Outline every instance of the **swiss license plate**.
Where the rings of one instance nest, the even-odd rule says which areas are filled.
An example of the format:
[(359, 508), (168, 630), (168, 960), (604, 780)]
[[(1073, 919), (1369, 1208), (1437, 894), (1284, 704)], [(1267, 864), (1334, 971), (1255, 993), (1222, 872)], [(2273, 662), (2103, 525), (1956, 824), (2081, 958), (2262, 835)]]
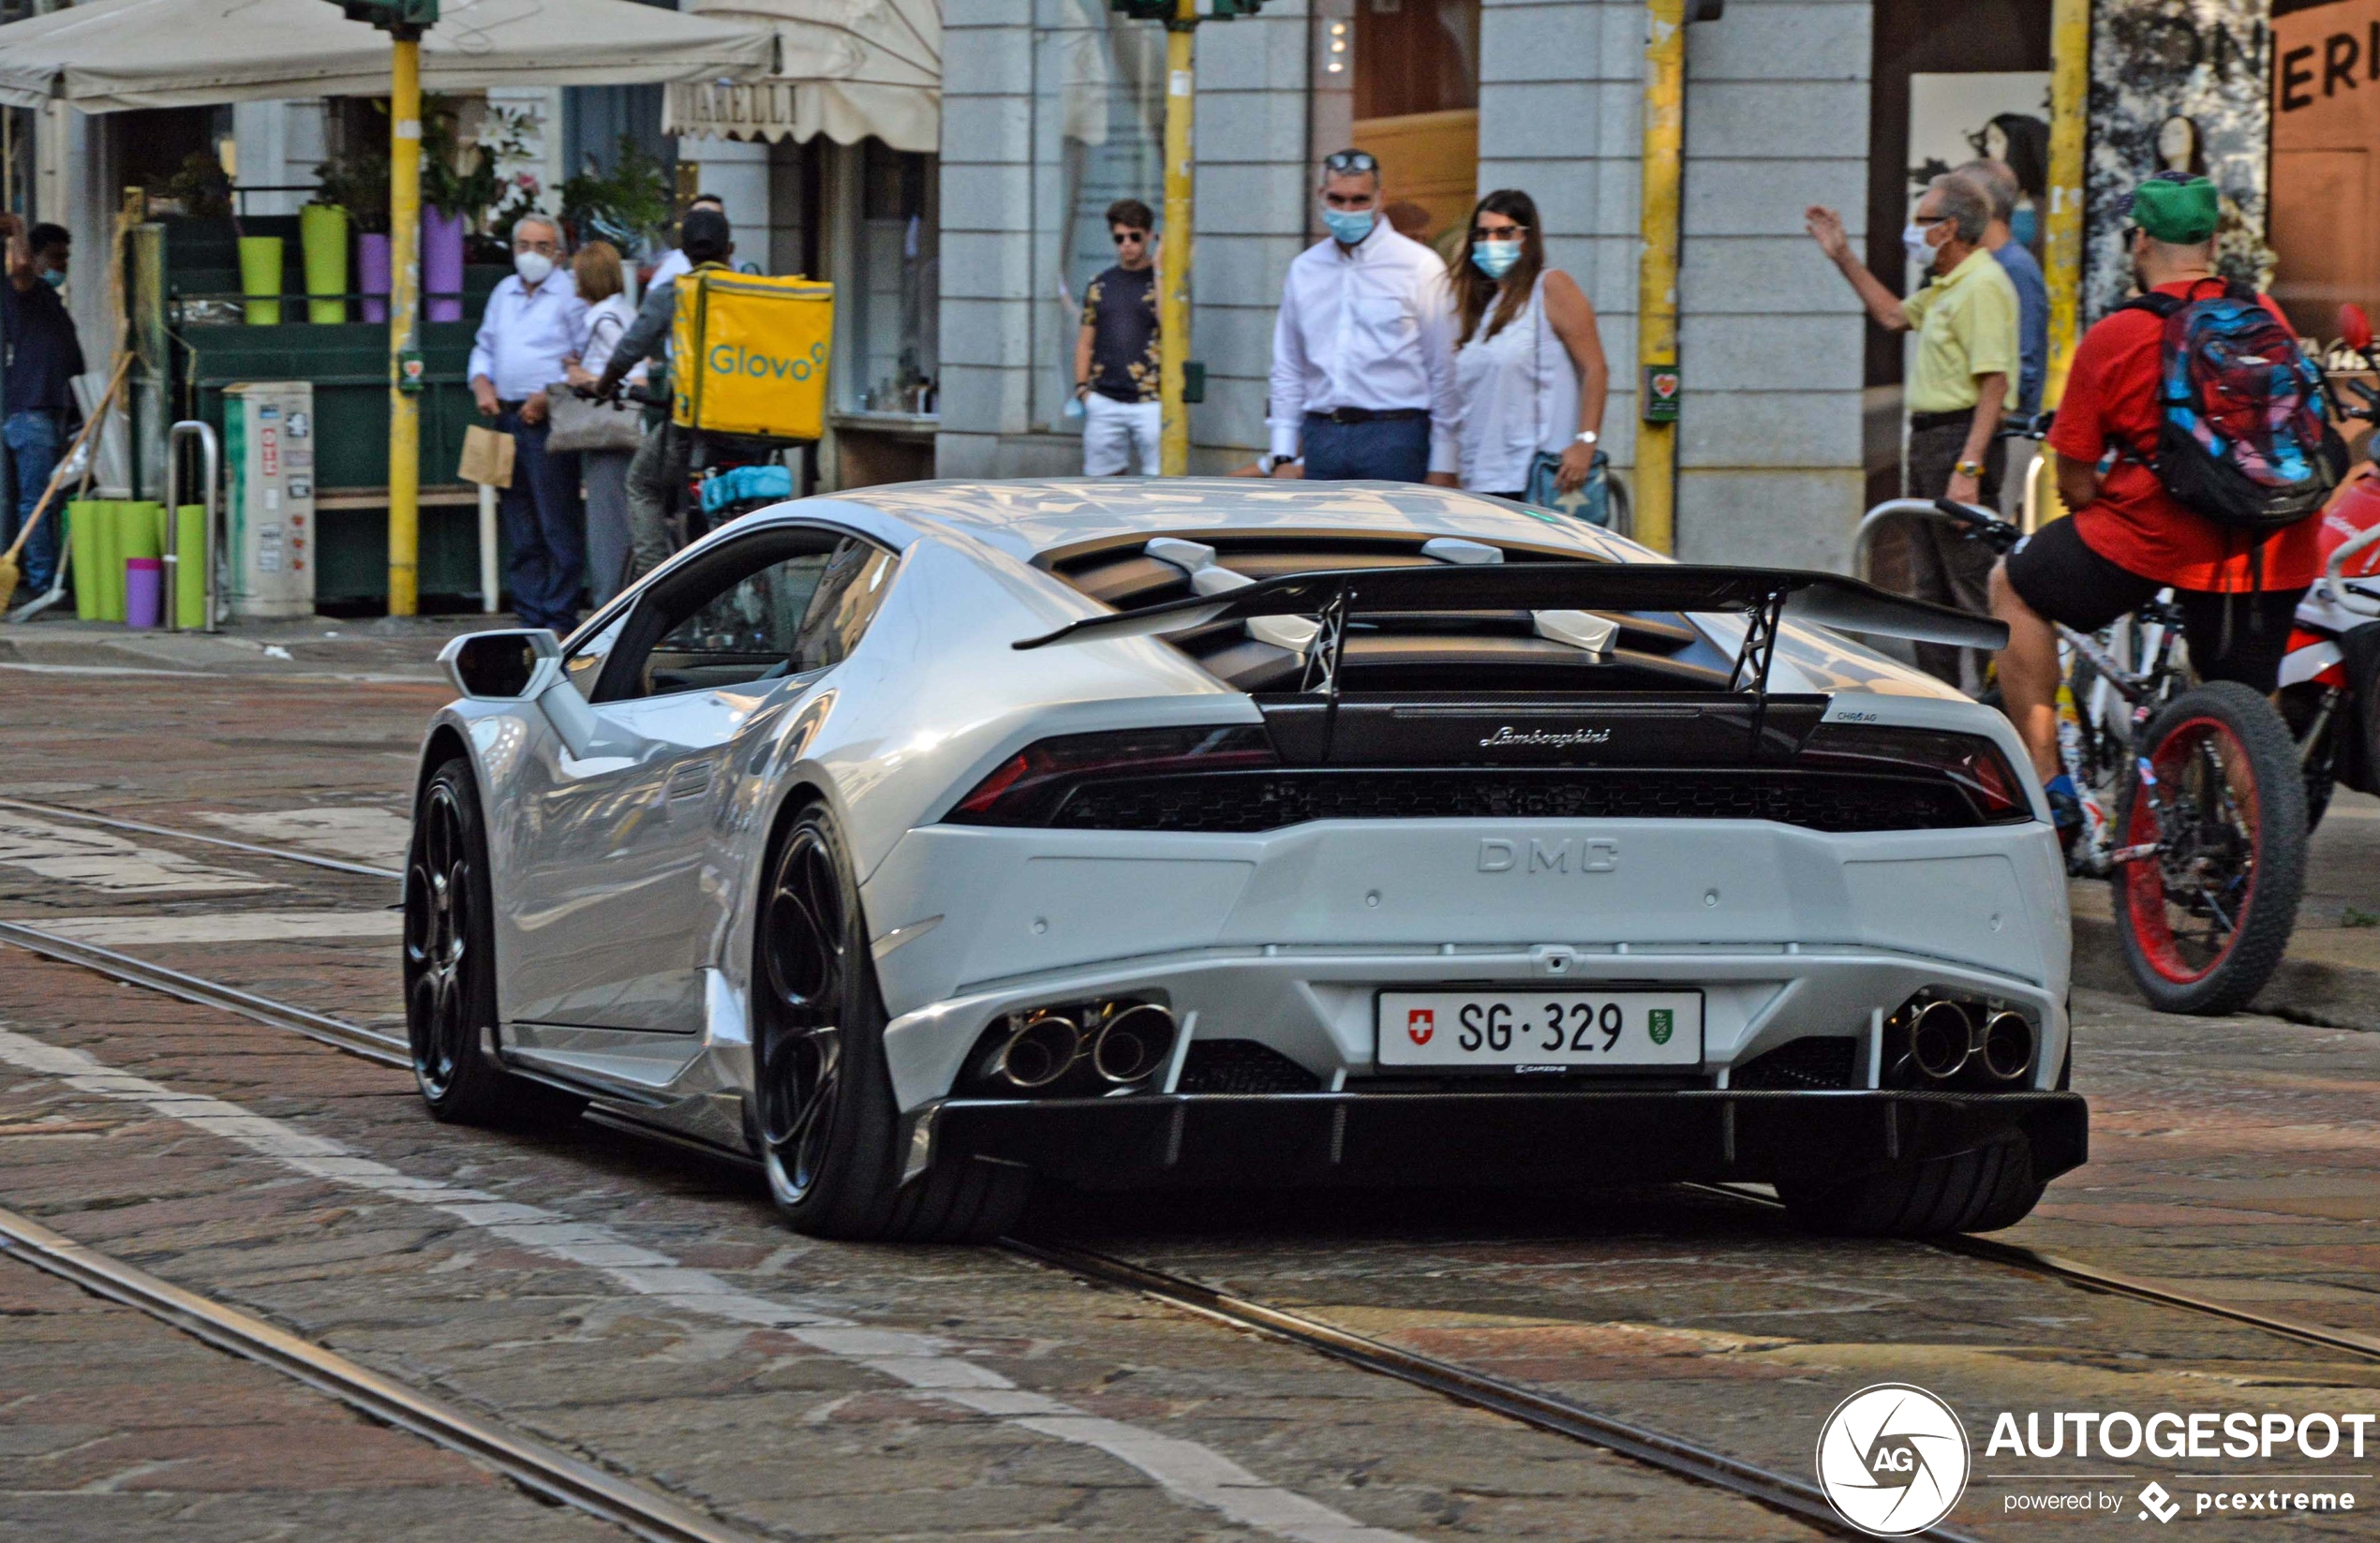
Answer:
[(1647, 1067), (1694, 1067), (1703, 1061), (1703, 996), (1697, 991), (1554, 992), (1475, 990), (1377, 994), (1377, 1064), (1395, 1067), (1470, 1067), (1538, 1072)]

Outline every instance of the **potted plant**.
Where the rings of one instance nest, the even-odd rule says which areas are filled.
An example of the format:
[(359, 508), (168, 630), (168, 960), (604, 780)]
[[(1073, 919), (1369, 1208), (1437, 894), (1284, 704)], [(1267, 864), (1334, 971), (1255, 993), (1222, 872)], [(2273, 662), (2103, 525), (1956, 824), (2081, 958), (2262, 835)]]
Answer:
[(572, 223), (579, 239), (594, 236), (609, 241), (626, 254), (638, 251), (668, 225), (672, 212), (669, 181), (663, 165), (625, 135), (619, 139), (612, 168), (606, 171), (597, 166), (590, 155), (587, 170), (565, 180), (559, 192), (563, 216)]
[(362, 304), (364, 321), (383, 324), (387, 319), (385, 299), (391, 286), (390, 208), (390, 165), (386, 150), (372, 150), (335, 157), (323, 163), (318, 173), (319, 187), (314, 203), (342, 208), (349, 225), (356, 231), (357, 289), (366, 297)]

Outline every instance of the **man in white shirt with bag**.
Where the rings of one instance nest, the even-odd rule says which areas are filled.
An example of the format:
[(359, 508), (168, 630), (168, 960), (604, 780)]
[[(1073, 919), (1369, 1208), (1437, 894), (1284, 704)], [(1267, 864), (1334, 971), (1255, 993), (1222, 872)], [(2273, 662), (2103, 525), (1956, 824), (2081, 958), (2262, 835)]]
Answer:
[(1271, 453), (1259, 464), (1271, 476), (1318, 479), (1373, 479), (1456, 486), (1458, 403), (1453, 364), (1455, 327), (1445, 264), (1431, 249), (1395, 232), (1383, 215), (1378, 161), (1367, 152), (1347, 149), (1324, 158), (1319, 190), (1322, 218), (1331, 234), (1292, 261), (1276, 323), (1271, 385)]
[(585, 564), (585, 533), (579, 497), (579, 455), (547, 453), (547, 386), (566, 379), (569, 363), (585, 353), (588, 307), (576, 295), (558, 224), (549, 216), (530, 213), (515, 222), (513, 234), (514, 271), (492, 290), (471, 351), (468, 373), (479, 413), (514, 441), (513, 475), (499, 505), (510, 549), (506, 575), (514, 612), (524, 625), (567, 633), (575, 622)]

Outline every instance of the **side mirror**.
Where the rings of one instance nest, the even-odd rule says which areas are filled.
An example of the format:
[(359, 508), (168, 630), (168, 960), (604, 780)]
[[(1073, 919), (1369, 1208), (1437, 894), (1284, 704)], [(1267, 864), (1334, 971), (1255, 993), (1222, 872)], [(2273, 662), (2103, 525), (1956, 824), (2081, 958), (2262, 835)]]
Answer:
[(483, 701), (527, 701), (535, 699), (559, 676), (560, 642), (552, 631), (522, 629), (470, 633), (454, 639), (440, 651), (439, 661), (454, 686), (466, 698)]
[(2343, 340), (2351, 348), (2360, 352), (2370, 349), (2373, 341), (2373, 330), (2371, 320), (2359, 305), (2351, 303), (2341, 305), (2339, 322)]

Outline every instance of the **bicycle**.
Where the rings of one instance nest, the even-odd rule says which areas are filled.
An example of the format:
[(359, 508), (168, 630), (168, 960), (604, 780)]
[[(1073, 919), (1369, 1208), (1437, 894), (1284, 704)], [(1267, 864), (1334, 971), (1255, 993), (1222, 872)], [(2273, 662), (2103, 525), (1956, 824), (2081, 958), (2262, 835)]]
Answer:
[[(2193, 683), (2171, 590), (2094, 636), (2059, 625), (2063, 680), (2059, 697), (2059, 756), (2082, 805), (2083, 827), (2067, 853), (2070, 874), (2115, 883), (2115, 923), (2128, 967), (2147, 1001), (2161, 1012), (2219, 1016), (2245, 1006), (2267, 983), (2283, 957), (2303, 891), (2307, 817), (2305, 777), (2288, 726), (2269, 699), (2237, 682)], [(1863, 559), (1874, 527), (1888, 517), (1948, 520), (2004, 556), (2028, 533), (1992, 512), (1945, 499), (1895, 499), (1877, 506), (1863, 519), (1855, 549)]]

